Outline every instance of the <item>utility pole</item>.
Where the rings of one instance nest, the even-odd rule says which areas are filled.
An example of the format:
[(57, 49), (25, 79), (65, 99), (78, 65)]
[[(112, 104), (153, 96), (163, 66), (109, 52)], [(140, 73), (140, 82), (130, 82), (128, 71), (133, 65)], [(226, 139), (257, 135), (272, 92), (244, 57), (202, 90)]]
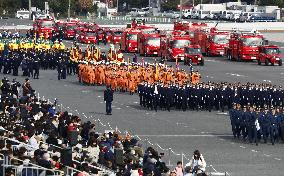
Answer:
[(31, 12), (32, 14), (31, 9), (31, 0), (28, 1), (29, 5), (28, 3), (29, 7), (29, 17), (31, 20)]
[(180, 17), (179, 17), (181, 20), (182, 16), (182, 0), (180, 0)]
[(68, 17), (70, 20), (70, 12), (71, 4), (71, 0), (69, 0), (68, 5)]

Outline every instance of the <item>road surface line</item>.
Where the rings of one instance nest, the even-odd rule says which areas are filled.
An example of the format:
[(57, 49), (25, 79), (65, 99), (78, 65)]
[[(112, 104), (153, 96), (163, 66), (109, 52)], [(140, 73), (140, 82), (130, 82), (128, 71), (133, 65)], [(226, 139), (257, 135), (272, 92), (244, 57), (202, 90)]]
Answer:
[(146, 137), (232, 137), (232, 135), (221, 135), (223, 134), (219, 135), (207, 134), (203, 134), (199, 135), (198, 134), (194, 135), (139, 135), (137, 136)]
[(245, 149), (247, 147), (241, 146), (239, 147)]

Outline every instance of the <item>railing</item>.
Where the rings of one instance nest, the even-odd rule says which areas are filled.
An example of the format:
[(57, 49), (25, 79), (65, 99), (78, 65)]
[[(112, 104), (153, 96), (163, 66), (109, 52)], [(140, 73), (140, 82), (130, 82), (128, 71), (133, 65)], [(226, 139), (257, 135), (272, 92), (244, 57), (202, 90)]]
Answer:
[(13, 169), (15, 171), (15, 175), (20, 176), (24, 175), (27, 176), (35, 176), (46, 175), (46, 172), (49, 172), (53, 174), (48, 174), (48, 175), (55, 176), (64, 176), (64, 173), (60, 171), (61, 172), (50, 169), (47, 169), (42, 167), (38, 167), (22, 166), (9, 165), (3, 164), (3, 175), (6, 175), (6, 171), (9, 167), (9, 169)]
[(219, 172), (211, 165), (210, 164), (209, 169), (208, 175), (211, 176), (230, 176), (229, 173), (225, 172)]
[[(64, 172), (60, 170), (53, 169), (49, 169), (32, 163), (27, 164), (33, 166), (33, 168), (37, 168), (37, 170), (42, 172), (43, 171), (47, 171), (54, 174), (51, 175), (58, 175), (62, 176), (61, 175), (63, 176), (64, 174)], [(9, 165), (11, 165), (13, 160), (16, 161), (20, 161), (18, 162), (24, 163), (24, 161), (20, 159), (16, 158), (11, 158), (9, 161)], [(13, 165), (12, 166), (18, 167), (20, 166)], [(31, 167), (29, 166), (23, 166), (26, 167)]]
[[(99, 166), (93, 166), (95, 165), (88, 164), (88, 166), (95, 169), (100, 170), (104, 173), (109, 174), (115, 174), (115, 171), (112, 170), (102, 165), (98, 164), (97, 165)], [(75, 162), (81, 165), (82, 164), (84, 163), (77, 160), (73, 160), (73, 162)]]

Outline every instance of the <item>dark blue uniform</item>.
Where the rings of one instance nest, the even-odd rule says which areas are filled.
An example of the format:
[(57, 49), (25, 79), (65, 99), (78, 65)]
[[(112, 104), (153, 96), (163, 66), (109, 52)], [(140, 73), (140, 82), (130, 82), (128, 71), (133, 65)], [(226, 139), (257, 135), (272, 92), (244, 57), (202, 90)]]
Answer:
[(112, 88), (108, 87), (104, 92), (104, 100), (106, 103), (106, 113), (107, 115), (111, 115), (112, 109), (111, 105), (113, 100), (113, 90), (110, 89)]

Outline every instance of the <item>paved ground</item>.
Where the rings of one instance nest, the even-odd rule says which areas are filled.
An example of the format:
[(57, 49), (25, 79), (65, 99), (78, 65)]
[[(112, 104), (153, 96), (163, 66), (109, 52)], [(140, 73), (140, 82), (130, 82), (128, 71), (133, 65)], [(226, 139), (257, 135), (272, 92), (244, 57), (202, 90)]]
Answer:
[[(231, 135), (229, 117), (225, 114), (218, 112), (174, 111), (168, 112), (162, 111), (154, 112), (140, 107), (138, 103), (139, 100), (137, 95), (132, 96), (126, 93), (116, 93), (114, 99), (112, 116), (105, 116), (105, 105), (103, 101), (103, 91), (106, 87), (85, 86), (78, 83), (76, 76), (70, 76), (65, 80), (58, 81), (56, 70), (40, 71), (40, 80), (32, 80), (32, 86), (39, 92), (40, 96), (53, 101), (56, 96), (62, 109), (70, 111), (74, 114), (78, 114), (85, 120), (97, 121), (97, 127), (99, 131), (115, 129), (116, 127), (122, 132), (129, 132), (140, 137), (145, 147), (153, 145), (162, 153), (166, 153), (164, 159), (167, 163), (174, 164), (179, 160), (190, 158), (191, 153), (196, 149), (200, 149), (206, 160), (208, 165), (213, 165), (217, 171), (227, 171), (231, 175), (244, 175), (248, 176), (265, 175), (282, 175), (284, 160), (283, 154), (284, 150), (283, 144), (278, 144), (274, 146), (267, 144), (261, 144), (257, 146), (234, 140)], [(254, 62), (231, 62), (221, 57), (206, 58), (204, 67), (199, 66), (193, 67), (201, 72), (203, 81), (252, 82), (269, 82), (278, 85), (283, 85), (284, 71), (284, 67), (274, 66), (259, 66)], [(265, 34), (269, 40), (271, 39), (281, 46), (281, 51), (284, 52), (283, 33)], [(148, 62), (154, 62), (153, 58), (148, 57), (144, 60)], [(132, 58), (132, 54), (125, 54), (126, 59), (128, 57)], [(102, 50), (106, 50), (109, 46), (101, 46)], [(72, 42), (67, 40), (66, 45), (70, 46)], [(189, 69), (181, 63), (182, 69)], [(22, 81), (25, 77), (18, 77), (17, 79)], [(0, 73), (0, 80), (5, 76)]]
[[(118, 128), (122, 132), (127, 131), (134, 135), (138, 135), (142, 140), (145, 147), (153, 145), (162, 153), (166, 153), (164, 160), (168, 163), (173, 164), (177, 161), (182, 159), (181, 154), (184, 154), (184, 162), (188, 158), (195, 149), (199, 149), (204, 155), (208, 165), (212, 165), (219, 171), (227, 171), (231, 175), (245, 175), (249, 176), (258, 175), (281, 175), (284, 162), (283, 152), (284, 152), (283, 144), (278, 144), (275, 146), (268, 144), (261, 144), (257, 146), (234, 140), (231, 135), (229, 119), (227, 115), (217, 112), (206, 112), (186, 111), (188, 112), (174, 111), (168, 112), (162, 111), (154, 112), (140, 107), (138, 103), (139, 100), (137, 95), (132, 96), (126, 93), (116, 93), (114, 99), (112, 116), (105, 116), (105, 105), (103, 101), (103, 94), (104, 86), (99, 87), (79, 85), (76, 76), (70, 76), (65, 80), (57, 81), (56, 71), (49, 70), (47, 71), (40, 71), (40, 80), (32, 80), (33, 87), (39, 92), (40, 96), (51, 101), (56, 97), (64, 110), (69, 110), (74, 114), (78, 114), (86, 120), (101, 120), (96, 122), (100, 131)], [(194, 67), (201, 72), (204, 81), (220, 81), (234, 82), (238, 81), (245, 82), (270, 82), (278, 85), (283, 84), (284, 67), (274, 66), (259, 66), (255, 63), (230, 62), (221, 57), (216, 57), (212, 58), (206, 58), (205, 66)], [(153, 62), (153, 58), (147, 57), (146, 62)], [(109, 46), (101, 46), (104, 51)], [(126, 57), (131, 57), (131, 54), (126, 54)], [(23, 77), (19, 77), (18, 80), (23, 80)], [(148, 138), (152, 142), (146, 142)], [(181, 64), (181, 68), (186, 68)], [(69, 41), (65, 44), (70, 45)], [(173, 151), (169, 152), (170, 147)], [(1, 74), (0, 79), (4, 76)]]

